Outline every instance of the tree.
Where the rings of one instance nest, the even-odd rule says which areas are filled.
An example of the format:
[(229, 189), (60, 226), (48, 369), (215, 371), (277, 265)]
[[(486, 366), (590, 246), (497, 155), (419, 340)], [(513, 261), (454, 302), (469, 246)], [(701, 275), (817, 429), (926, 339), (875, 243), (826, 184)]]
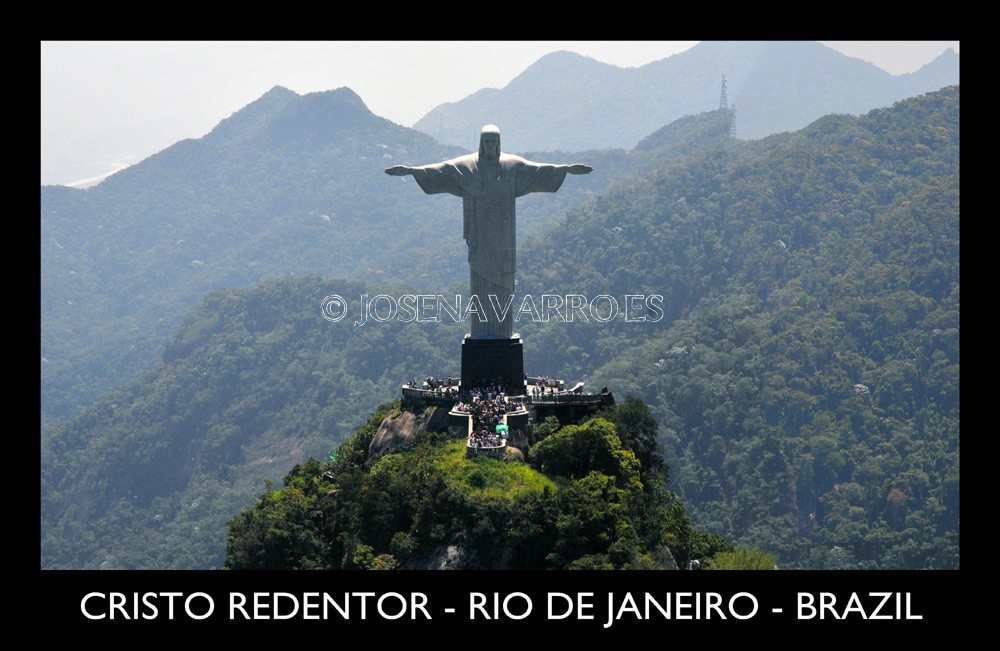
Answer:
[(580, 426), (568, 425), (531, 448), (532, 463), (544, 473), (577, 479), (582, 478), (595, 471), (614, 477), (619, 485), (624, 485), (630, 480), (639, 476), (640, 464), (634, 452), (622, 447), (621, 441), (616, 434), (614, 424), (602, 418), (594, 418)]
[(771, 554), (757, 548), (738, 548), (733, 551), (725, 552), (718, 552), (704, 563), (704, 569), (723, 570), (771, 570), (776, 568), (775, 557)]
[(640, 462), (644, 470), (650, 470), (665, 465), (659, 451), (657, 440), (659, 428), (646, 403), (638, 397), (632, 396), (627, 396), (622, 403), (616, 405), (610, 412), (608, 418), (615, 424), (615, 430), (623, 445), (633, 451)]

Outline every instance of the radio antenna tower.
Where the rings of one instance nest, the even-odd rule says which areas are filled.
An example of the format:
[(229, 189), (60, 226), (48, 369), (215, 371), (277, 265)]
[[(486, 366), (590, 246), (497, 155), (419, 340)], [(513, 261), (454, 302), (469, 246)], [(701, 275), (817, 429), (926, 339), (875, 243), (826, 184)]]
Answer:
[(719, 110), (724, 110), (728, 109), (727, 90), (727, 78), (724, 73), (722, 76), (722, 85), (720, 103)]

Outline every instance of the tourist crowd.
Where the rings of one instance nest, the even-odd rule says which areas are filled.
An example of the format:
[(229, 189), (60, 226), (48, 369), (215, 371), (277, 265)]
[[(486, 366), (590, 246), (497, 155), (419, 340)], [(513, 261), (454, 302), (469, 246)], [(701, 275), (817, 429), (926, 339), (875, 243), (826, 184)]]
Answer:
[(498, 425), (502, 423), (505, 413), (522, 410), (524, 406), (523, 401), (508, 398), (504, 393), (503, 388), (498, 385), (490, 385), (485, 387), (476, 387), (462, 393), (462, 400), (453, 408), (457, 411), (471, 414), (473, 419), (473, 425), (468, 444), (472, 447), (498, 447), (502, 445), (504, 435), (496, 431)]

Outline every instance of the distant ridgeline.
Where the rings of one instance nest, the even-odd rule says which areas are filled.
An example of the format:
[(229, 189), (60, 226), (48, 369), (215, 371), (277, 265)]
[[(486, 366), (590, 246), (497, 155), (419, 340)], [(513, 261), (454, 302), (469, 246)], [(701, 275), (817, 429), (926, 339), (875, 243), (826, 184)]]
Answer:
[(703, 41), (684, 52), (634, 68), (623, 68), (570, 52), (554, 52), (539, 59), (501, 89), (485, 88), (463, 99), (435, 107), (413, 126), (441, 142), (470, 148), (481, 124), (494, 123), (505, 129), (505, 144), (511, 151), (542, 150), (576, 151), (609, 148), (632, 148), (652, 131), (681, 117), (718, 106), (720, 75), (727, 74), (729, 106), (738, 106), (738, 137), (757, 140), (776, 133), (798, 130), (824, 115), (835, 113), (859, 114), (910, 97), (959, 83), (959, 55), (950, 48), (914, 73), (893, 75), (868, 62), (848, 56), (814, 41)]
[[(661, 566), (695, 557), (720, 557), (721, 539), (772, 554), (781, 568), (953, 568), (959, 565), (960, 348), (959, 229), (959, 88), (951, 87), (859, 116), (829, 115), (798, 131), (749, 142), (729, 139), (725, 112), (692, 116), (649, 137), (650, 148), (588, 157), (602, 186), (585, 186), (563, 218), (540, 221), (544, 236), (526, 237), (518, 255), (519, 294), (663, 294), (663, 318), (659, 323), (520, 323), (532, 372), (607, 386), (648, 406), (676, 497), (667, 491), (650, 446), (637, 446), (617, 411), (560, 429), (541, 421), (524, 463), (466, 459), (446, 432), (415, 431), (409, 447), (369, 460), (370, 439), (390, 412), (425, 423), (429, 416), (390, 403), (352, 436), (374, 407), (396, 396), (400, 382), (423, 370), (452, 372), (465, 324), (388, 322), (357, 327), (323, 321), (319, 306), (326, 295), (397, 294), (447, 277), (465, 285), (460, 225), (437, 221), (435, 208), (411, 223), (339, 219), (317, 203), (284, 212), (265, 179), (281, 166), (279, 134), (262, 115), (233, 124), (259, 135), (272, 146), (248, 182), (275, 203), (240, 198), (256, 235), (243, 240), (239, 216), (203, 220), (194, 183), (229, 189), (221, 203), (243, 196), (242, 175), (170, 152), (150, 160), (175, 183), (145, 197), (150, 210), (168, 200), (179, 205), (144, 236), (144, 210), (107, 212), (111, 194), (137, 192), (152, 166), (130, 168), (88, 192), (43, 188), (43, 342), (65, 351), (58, 382), (43, 379), (44, 400), (127, 368), (147, 374), (94, 400), (68, 399), (79, 413), (42, 432), (42, 561), (46, 568), (209, 568), (227, 562), (227, 524), (261, 493), (261, 481), (288, 475), (288, 487), (267, 493), (231, 524), (227, 563), (235, 566), (413, 567), (456, 556), (478, 567)], [(423, 285), (297, 276), (257, 283), (279, 267), (254, 266), (263, 254), (293, 261), (306, 241), (318, 260), (329, 242), (356, 252), (362, 229), (407, 281), (410, 264)], [(314, 514), (327, 514), (340, 539), (286, 532), (298, 547), (282, 549), (261, 524), (267, 513), (312, 532)], [(557, 465), (591, 444), (605, 455), (598, 467)], [(246, 157), (224, 129), (201, 144), (231, 151), (230, 163)], [(416, 160), (440, 160), (448, 151), (411, 135)], [(156, 320), (196, 296), (203, 302), (168, 328)], [(304, 203), (330, 192), (295, 185)], [(369, 123), (359, 109), (344, 114), (344, 123)], [(151, 352), (143, 365), (129, 357), (131, 346)], [(560, 514), (563, 527), (542, 527), (548, 513)], [(390, 191), (396, 208), (408, 201), (402, 192)], [(191, 155), (199, 151), (197, 141), (178, 144)], [(205, 292), (213, 282), (243, 286)], [(84, 310), (94, 322), (74, 330)], [(101, 238), (106, 229), (121, 229), (107, 244)], [(382, 160), (368, 166), (382, 182)], [(439, 461), (424, 481), (415, 473)], [(312, 179), (330, 177), (319, 162)]]

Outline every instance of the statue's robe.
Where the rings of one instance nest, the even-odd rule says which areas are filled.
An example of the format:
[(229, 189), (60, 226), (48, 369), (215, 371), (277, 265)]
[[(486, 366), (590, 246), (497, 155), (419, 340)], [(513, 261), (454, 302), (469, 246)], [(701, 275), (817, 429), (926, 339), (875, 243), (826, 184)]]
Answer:
[(413, 176), (426, 194), (449, 193), (463, 198), (463, 235), (468, 245), (471, 293), (478, 297), (488, 321), (484, 323), (473, 313), (471, 319), (472, 337), (511, 337), (513, 333), (513, 317), (519, 307), (512, 303), (504, 320), (498, 321), (489, 295), (494, 295), (501, 312), (513, 295), (516, 266), (516, 234), (515, 199), (532, 192), (557, 192), (564, 180), (567, 172), (564, 166), (535, 163), (517, 156), (501, 153), (499, 161), (480, 161), (479, 154), (472, 154), (435, 164), (411, 168)]

